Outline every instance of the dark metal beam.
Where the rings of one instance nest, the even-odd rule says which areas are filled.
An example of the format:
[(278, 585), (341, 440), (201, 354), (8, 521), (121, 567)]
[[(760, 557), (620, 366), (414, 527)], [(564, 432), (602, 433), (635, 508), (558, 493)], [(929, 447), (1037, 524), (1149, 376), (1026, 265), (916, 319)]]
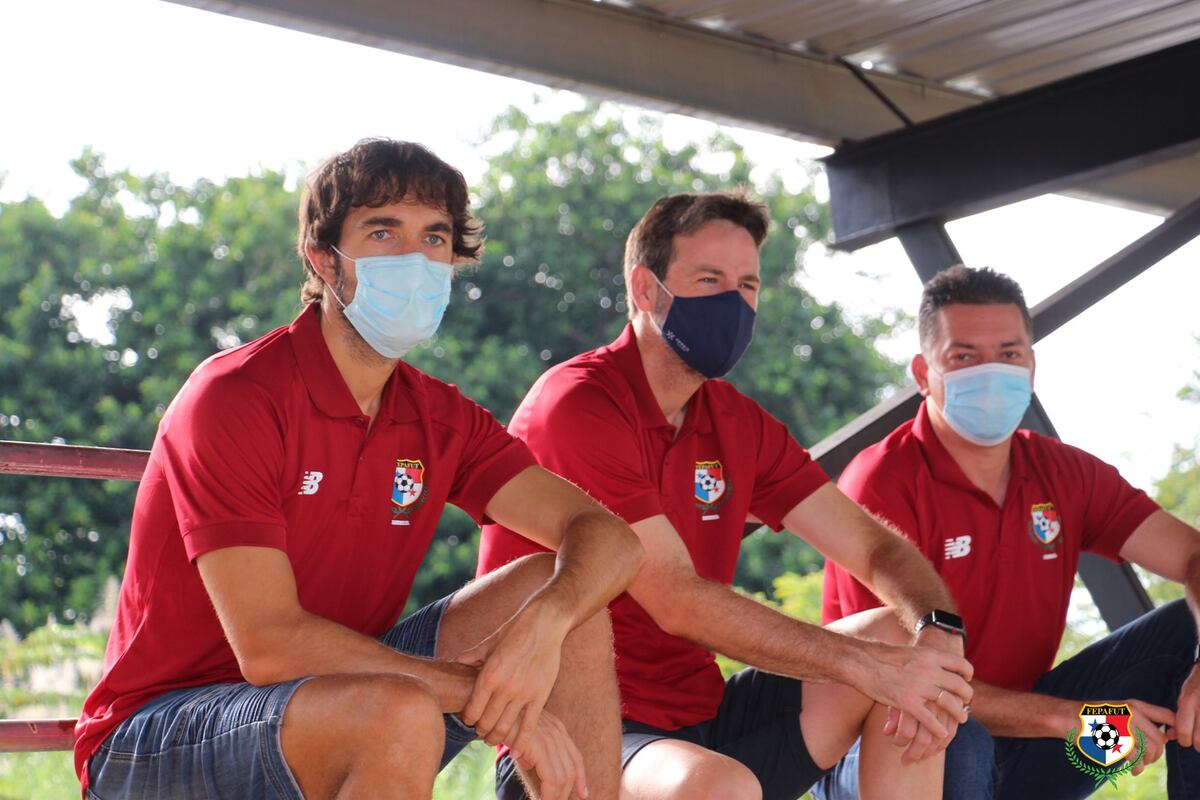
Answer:
[[(1154, 605), (1129, 563), (1118, 564), (1091, 553), (1082, 553), (1077, 570), (1110, 630), (1114, 630), (1153, 609)], [(1035, 396), (1022, 422), (1021, 426), (1056, 439), (1060, 438), (1041, 403)]]
[(940, 271), (962, 263), (962, 259), (944, 227), (940, 222), (928, 220), (897, 228), (896, 234), (923, 283), (927, 282)]
[[(1035, 343), (1175, 250), (1200, 235), (1200, 197), (1172, 215), (1134, 242), (1046, 299), (1032, 309)], [(914, 414), (921, 399), (914, 386), (899, 391), (895, 396), (861, 415), (811, 448), (811, 453), (831, 475), (836, 476), (859, 451), (874, 443)]]
[(1048, 192), (1061, 190), (1200, 149), (1200, 114), (1181, 88), (1183, 76), (1200, 74), (1200, 44), (1197, 40), (886, 134), (843, 147), (825, 160), (830, 187), (835, 247), (851, 250), (891, 237), (901, 226), (928, 220), (942, 222)]

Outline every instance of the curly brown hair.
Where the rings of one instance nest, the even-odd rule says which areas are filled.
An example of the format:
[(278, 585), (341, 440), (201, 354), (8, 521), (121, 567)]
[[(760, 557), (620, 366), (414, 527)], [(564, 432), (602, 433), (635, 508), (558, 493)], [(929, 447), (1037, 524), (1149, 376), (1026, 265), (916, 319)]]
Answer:
[(354, 207), (378, 207), (407, 198), (427, 205), (446, 209), (453, 221), (452, 247), (457, 262), (476, 262), (483, 243), (483, 224), (471, 215), (467, 184), (461, 173), (419, 144), (383, 138), (363, 139), (346, 151), (331, 157), (309, 175), (304, 186), (300, 203), (297, 251), (306, 271), (306, 278), (301, 290), (301, 301), (306, 304), (320, 300), (324, 285), (306, 255), (306, 245), (311, 242), (326, 247), (337, 243), (346, 214)]

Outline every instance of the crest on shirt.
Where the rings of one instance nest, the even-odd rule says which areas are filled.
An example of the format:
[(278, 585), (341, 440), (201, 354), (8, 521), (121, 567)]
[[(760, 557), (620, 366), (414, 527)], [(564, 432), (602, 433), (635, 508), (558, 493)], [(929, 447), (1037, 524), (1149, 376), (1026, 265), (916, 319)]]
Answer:
[(1061, 532), (1062, 524), (1057, 511), (1052, 502), (1032, 504), (1030, 512), (1029, 532), (1034, 541), (1048, 549), (1053, 547)]
[(697, 461), (695, 469), (695, 477), (694, 494), (697, 500), (706, 505), (712, 505), (724, 495), (726, 488), (721, 461)]
[(694, 476), (694, 497), (698, 501), (697, 506), (703, 512), (713, 511), (725, 502), (732, 492), (732, 486), (725, 474), (724, 468), (719, 460), (696, 461)]
[(393, 505), (399, 509), (409, 509), (423, 497), (425, 468), (421, 460), (409, 459), (397, 459), (391, 498)]

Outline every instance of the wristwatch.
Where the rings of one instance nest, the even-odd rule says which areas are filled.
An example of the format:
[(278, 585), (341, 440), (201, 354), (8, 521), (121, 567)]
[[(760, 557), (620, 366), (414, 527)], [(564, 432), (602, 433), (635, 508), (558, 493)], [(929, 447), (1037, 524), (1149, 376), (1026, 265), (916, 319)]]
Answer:
[(919, 619), (916, 623), (914, 633), (919, 632), (927, 626), (933, 626), (962, 637), (965, 648), (966, 638), (966, 631), (962, 618), (958, 615), (948, 611), (938, 609), (934, 609)]

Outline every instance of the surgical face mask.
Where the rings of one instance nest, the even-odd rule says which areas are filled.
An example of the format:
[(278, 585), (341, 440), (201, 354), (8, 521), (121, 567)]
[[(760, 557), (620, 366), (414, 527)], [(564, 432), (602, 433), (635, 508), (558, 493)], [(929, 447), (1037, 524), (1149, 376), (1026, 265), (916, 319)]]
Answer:
[(984, 447), (1002, 443), (1014, 433), (1030, 403), (1032, 393), (1031, 372), (1027, 367), (998, 363), (988, 363), (943, 373), (944, 393), (942, 416), (953, 430), (968, 441)]
[(654, 276), (660, 287), (672, 298), (670, 307), (661, 325), (651, 317), (664, 340), (686, 364), (707, 378), (716, 378), (725, 375), (735, 366), (751, 342), (755, 318), (755, 312), (736, 289), (713, 295), (690, 297), (676, 297)]
[(352, 259), (333, 246), (334, 251), (355, 263), (357, 286), (354, 299), (347, 305), (333, 292), (346, 317), (366, 342), (381, 355), (390, 359), (399, 359), (419, 343), (432, 337), (437, 330), (450, 297), (452, 268), (450, 264), (429, 260), (423, 253), (415, 252), (401, 255), (375, 256)]

